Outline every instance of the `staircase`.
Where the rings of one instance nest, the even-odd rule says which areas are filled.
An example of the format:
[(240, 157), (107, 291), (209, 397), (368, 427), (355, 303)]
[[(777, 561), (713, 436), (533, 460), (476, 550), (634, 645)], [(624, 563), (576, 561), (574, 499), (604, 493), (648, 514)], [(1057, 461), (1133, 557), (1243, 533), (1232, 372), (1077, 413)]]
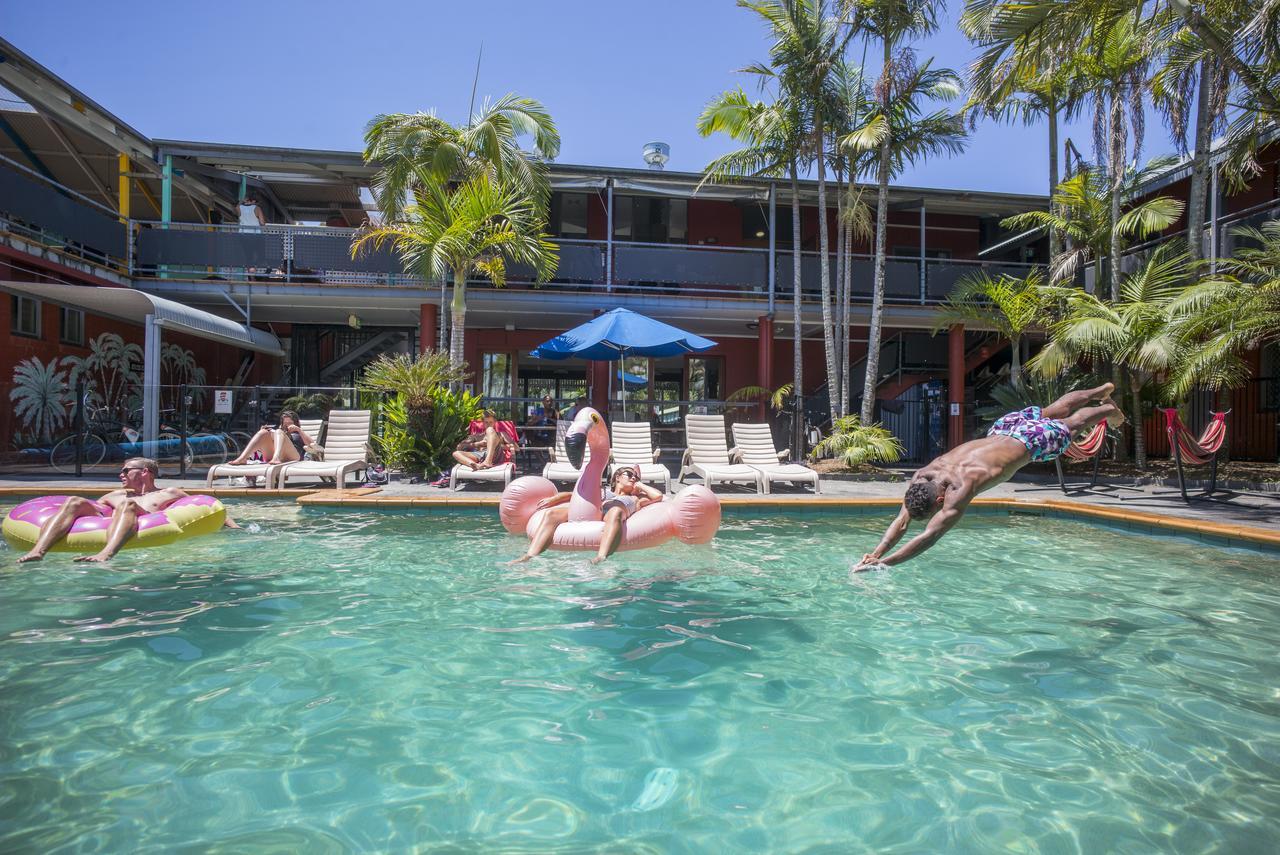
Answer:
[(403, 330), (391, 329), (369, 331), (363, 335), (354, 331), (335, 334), (334, 358), (319, 369), (319, 386), (342, 385), (350, 385), (346, 380), (357, 375), (369, 364), (383, 354), (402, 351), (409, 334)]

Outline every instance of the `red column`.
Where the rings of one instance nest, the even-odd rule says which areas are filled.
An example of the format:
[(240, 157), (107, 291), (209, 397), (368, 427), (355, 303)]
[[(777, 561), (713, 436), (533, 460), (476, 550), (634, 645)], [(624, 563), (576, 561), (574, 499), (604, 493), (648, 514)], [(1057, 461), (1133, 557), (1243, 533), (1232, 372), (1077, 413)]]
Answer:
[(964, 435), (965, 365), (965, 342), (963, 325), (957, 324), (950, 327), (949, 336), (949, 372), (948, 376), (949, 406), (948, 427), (949, 447), (954, 448), (964, 441)]
[(418, 333), (419, 354), (436, 348), (436, 338), (438, 326), (438, 307), (431, 303), (422, 303), (420, 307), (419, 334)]
[[(758, 318), (757, 384), (770, 392), (773, 390), (773, 355), (774, 321), (771, 316), (765, 315)], [(762, 401), (759, 410), (759, 416), (762, 421), (767, 419), (767, 401)]]
[(591, 398), (591, 406), (602, 414), (607, 416), (609, 403), (609, 377), (612, 366), (616, 363), (600, 361), (591, 361), (591, 383), (592, 387)]

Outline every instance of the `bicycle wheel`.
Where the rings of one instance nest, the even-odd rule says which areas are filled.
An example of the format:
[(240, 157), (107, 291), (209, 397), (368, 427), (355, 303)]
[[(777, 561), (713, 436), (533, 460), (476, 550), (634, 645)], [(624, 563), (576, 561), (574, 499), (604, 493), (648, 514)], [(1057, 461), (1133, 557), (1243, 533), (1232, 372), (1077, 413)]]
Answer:
[[(54, 445), (50, 453), (50, 464), (57, 471), (64, 474), (75, 474), (77, 446), (77, 435), (72, 434)], [(82, 466), (86, 468), (95, 466), (103, 460), (106, 452), (106, 444), (104, 439), (95, 433), (83, 434), (82, 447)]]
[(162, 463), (172, 462), (177, 466), (180, 454), (185, 457), (185, 465), (189, 470), (194, 458), (194, 451), (189, 440), (183, 454), (180, 434), (170, 431), (163, 431), (157, 434), (157, 442), (154, 454), (157, 460)]

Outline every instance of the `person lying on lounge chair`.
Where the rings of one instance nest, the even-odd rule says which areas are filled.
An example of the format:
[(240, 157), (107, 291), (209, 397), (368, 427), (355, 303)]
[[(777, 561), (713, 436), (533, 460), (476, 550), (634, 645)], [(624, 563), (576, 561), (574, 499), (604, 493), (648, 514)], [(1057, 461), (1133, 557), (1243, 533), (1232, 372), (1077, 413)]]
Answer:
[(279, 426), (263, 425), (248, 442), (240, 454), (228, 463), (232, 465), (242, 465), (248, 463), (256, 452), (270, 465), (303, 460), (306, 446), (314, 444), (314, 439), (304, 432), (300, 427), (298, 414), (291, 410), (283, 410), (280, 414)]
[[(602, 505), (604, 526), (598, 551), (591, 563), (601, 563), (616, 550), (622, 538), (622, 523), (641, 508), (663, 500), (665, 494), (639, 481), (639, 472), (631, 466), (619, 466), (612, 474), (609, 485), (603, 492)], [(550, 509), (544, 516), (538, 530), (534, 533), (527, 551), (524, 555), (508, 563), (513, 564), (525, 562), (542, 553), (552, 542), (557, 527), (568, 520), (570, 492), (562, 492), (538, 502), (537, 509)]]
[[(123, 488), (106, 493), (98, 501), (112, 507), (113, 511), (105, 545), (99, 553), (75, 557), (76, 562), (104, 562), (110, 560), (134, 533), (140, 516), (163, 510), (188, 494), (180, 488), (160, 488), (154, 483), (159, 471), (157, 462), (149, 458), (136, 457), (125, 460), (118, 476)], [(77, 518), (100, 513), (92, 502), (81, 497), (70, 497), (63, 505), (61, 510), (45, 522), (33, 548), (18, 559), (18, 563), (40, 561), (52, 546), (68, 534)], [(240, 528), (228, 514), (225, 518), (225, 528)]]
[(471, 434), (457, 445), (452, 455), (455, 461), (474, 470), (491, 469), (499, 460), (499, 449), (509, 440), (497, 430), (496, 414), (491, 410), (485, 410), (482, 417), (483, 429)]
[[(1069, 445), (1074, 433), (1091, 428), (1105, 419), (1114, 425), (1124, 421), (1119, 407), (1110, 399), (1114, 384), (1108, 383), (1094, 389), (1071, 392), (1044, 408), (1034, 406), (1000, 417), (985, 437), (965, 443), (937, 458), (916, 472), (904, 496), (903, 507), (875, 550), (864, 555), (855, 572), (901, 563), (929, 549), (962, 518), (971, 500), (980, 493), (1008, 480), (1027, 463), (1051, 461), (1061, 455)], [(924, 531), (893, 552), (886, 555), (902, 537), (912, 521), (928, 520)]]

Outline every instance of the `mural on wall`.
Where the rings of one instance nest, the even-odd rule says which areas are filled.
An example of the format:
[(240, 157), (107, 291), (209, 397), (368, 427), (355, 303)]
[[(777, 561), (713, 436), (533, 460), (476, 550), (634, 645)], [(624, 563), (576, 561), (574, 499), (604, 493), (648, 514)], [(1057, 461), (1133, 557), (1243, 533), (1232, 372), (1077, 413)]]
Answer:
[[(75, 391), (82, 379), (86, 386), (86, 406), (101, 410), (105, 417), (127, 423), (131, 414), (141, 406), (141, 387), (144, 353), (140, 345), (127, 343), (116, 333), (103, 333), (89, 342), (89, 355), (83, 358), (72, 356), (56, 357), (46, 363), (36, 356), (19, 361), (14, 370), (9, 398), (21, 429), (14, 441), (20, 446), (30, 441), (49, 442), (60, 432), (70, 428), (75, 404)], [(177, 385), (202, 386), (205, 381), (205, 370), (197, 364), (193, 351), (172, 343), (162, 345), (160, 365), (162, 385), (175, 387), (163, 390), (161, 408), (176, 407)], [(190, 393), (196, 403), (205, 397), (205, 388), (193, 388)]]

